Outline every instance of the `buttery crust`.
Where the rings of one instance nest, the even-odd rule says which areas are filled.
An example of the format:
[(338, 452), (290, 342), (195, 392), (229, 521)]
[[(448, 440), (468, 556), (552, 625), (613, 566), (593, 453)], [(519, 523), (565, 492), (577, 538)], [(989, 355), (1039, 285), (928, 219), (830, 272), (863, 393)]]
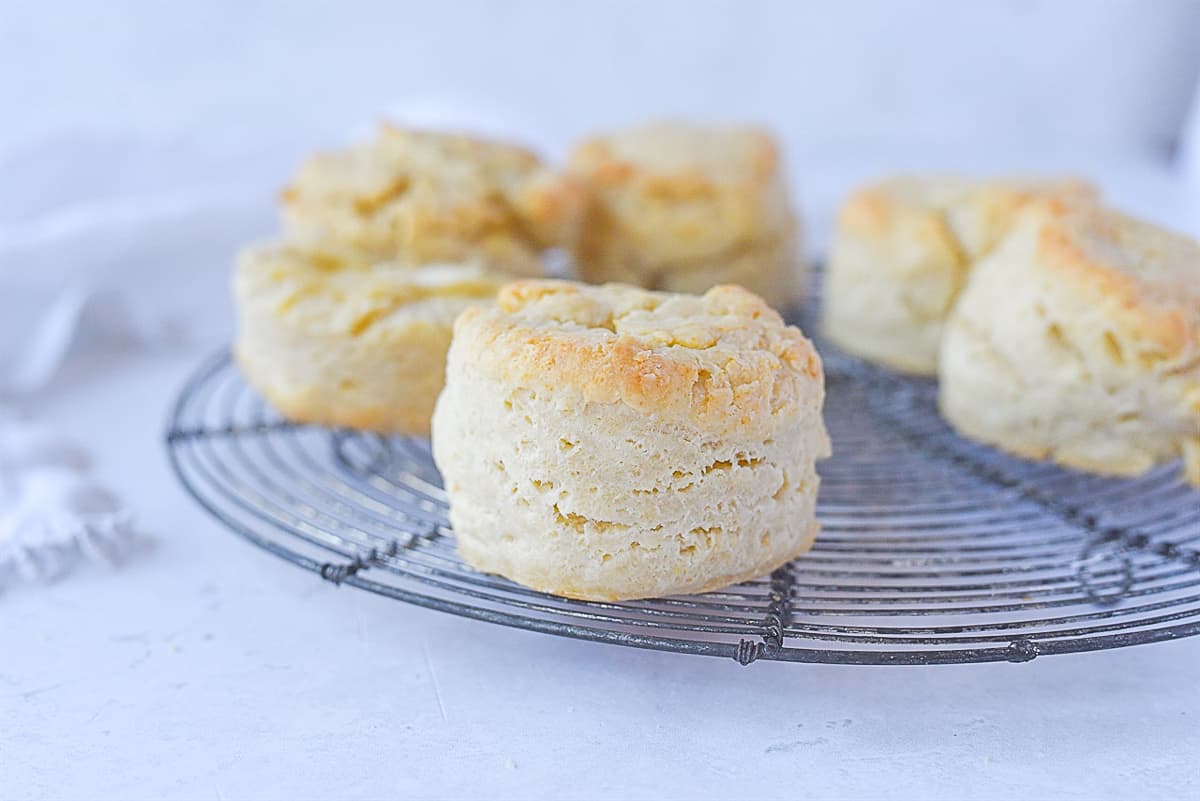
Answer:
[(819, 357), (798, 329), (790, 328), (760, 299), (738, 287), (718, 287), (697, 298), (614, 285), (591, 287), (566, 282), (521, 281), (503, 289), (494, 308), (468, 310), (458, 319), (448, 361), (446, 387), (438, 401), (432, 426), (433, 454), (443, 475), (459, 552), (469, 564), (544, 591), (578, 598), (612, 600), (704, 591), (769, 572), (809, 548), (815, 535), (816, 460), (829, 455), (829, 442), (821, 417), (823, 378)]
[(1004, 243), (977, 265), (948, 321), (940, 358), (941, 408), (948, 420), (965, 435), (1030, 458), (1046, 458), (1091, 472), (1136, 475), (1159, 463), (1182, 454), (1188, 480), (1200, 484), (1200, 246), (1193, 240), (1108, 209), (1045, 200), (1025, 207)]
[(1075, 204), (1094, 203), (1097, 192), (1087, 183), (1074, 179), (973, 180), (955, 176), (915, 177), (890, 178), (855, 192), (838, 215), (825, 282), (823, 328), (830, 340), (848, 352), (911, 373), (934, 374), (943, 325), (974, 263), (991, 251), (1007, 232), (1021, 207), (1045, 197)]
[(576, 254), (580, 275), (589, 282), (626, 281), (650, 288), (702, 291), (718, 283), (736, 282), (754, 287), (772, 306), (793, 307), (803, 295), (804, 277), (799, 245), (800, 230), (790, 205), (777, 146), (766, 132), (751, 128), (724, 128), (672, 123), (657, 123), (586, 140), (578, 146), (570, 160), (570, 171), (590, 187), (593, 199)]
[(585, 191), (573, 180), (548, 170), (536, 155), (518, 146), (461, 135), (410, 130), (384, 124), (373, 140), (345, 150), (318, 154), (304, 163), (282, 195), (284, 221), (290, 239), (306, 244), (334, 242), (365, 259), (390, 259), (412, 265), (470, 260), (520, 275), (540, 275), (539, 252), (548, 247), (568, 247), (575, 241), (586, 203)]
[(619, 285), (594, 288), (566, 281), (528, 280), (509, 284), (499, 294), (496, 307), (468, 309), (455, 324), (455, 336), (480, 343), (478, 368), (501, 380), (577, 394), (586, 402), (622, 403), (643, 412), (721, 434), (752, 429), (765, 431), (795, 421), (812, 401), (814, 388), (824, 381), (818, 352), (797, 328), (788, 325), (761, 299), (738, 286), (717, 286), (702, 296), (668, 294)]
[(426, 434), (437, 393), (441, 390), (454, 318), (474, 303), (489, 303), (509, 277), (474, 265), (431, 265), (411, 267), (388, 262), (374, 264), (284, 243), (249, 246), (239, 254), (233, 287), (238, 313), (238, 335), (234, 353), (244, 375), (286, 418), (300, 422), (412, 434)]

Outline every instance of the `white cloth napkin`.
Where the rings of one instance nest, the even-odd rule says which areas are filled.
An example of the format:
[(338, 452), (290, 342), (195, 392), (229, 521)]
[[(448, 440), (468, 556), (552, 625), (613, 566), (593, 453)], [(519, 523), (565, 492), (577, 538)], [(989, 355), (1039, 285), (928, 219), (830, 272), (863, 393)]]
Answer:
[(11, 410), (0, 412), (0, 586), (17, 579), (38, 580), (54, 579), (68, 571), (83, 556), (114, 564), (122, 560), (137, 543), (131, 517), (115, 497), (89, 477), (87, 454), (56, 435), (46, 427), (25, 419)]

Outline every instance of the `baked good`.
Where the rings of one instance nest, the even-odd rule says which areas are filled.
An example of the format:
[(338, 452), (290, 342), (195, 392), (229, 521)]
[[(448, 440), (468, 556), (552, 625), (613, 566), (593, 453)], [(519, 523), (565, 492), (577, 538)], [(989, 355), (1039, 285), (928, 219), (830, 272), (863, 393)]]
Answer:
[(319, 154), (305, 162), (281, 197), (287, 237), (299, 243), (329, 248), (329, 241), (365, 260), (393, 259), (405, 264), (475, 262), (521, 275), (541, 275), (538, 255), (544, 248), (569, 246), (575, 239), (585, 205), (585, 194), (573, 179), (549, 171), (535, 154), (517, 146), (460, 135), (403, 129), (384, 124), (373, 140), (349, 149)]
[(791, 209), (778, 150), (770, 135), (757, 129), (692, 125), (681, 123), (658, 123), (584, 140), (573, 153), (568, 168), (591, 188), (593, 201), (575, 254), (580, 276), (590, 282), (620, 281), (653, 289), (699, 292), (719, 283), (737, 283), (759, 294), (776, 308), (793, 308), (803, 295), (804, 276), (799, 244), (799, 225)]
[(940, 403), (943, 414), (962, 434), (1029, 458), (1044, 459), (1099, 473), (1134, 475), (1182, 454), (1189, 481), (1200, 485), (1200, 245), (1190, 239), (1105, 208), (1046, 201), (1027, 206), (1001, 244), (975, 267), (946, 325), (940, 355)]
[(894, 177), (854, 192), (839, 213), (831, 245), (823, 293), (823, 332), (843, 350), (902, 371), (920, 374), (934, 374), (942, 328), (973, 263), (987, 254), (1007, 231), (1016, 212), (1027, 202), (1046, 196), (1087, 203), (1095, 199), (1095, 189), (1078, 180), (978, 180), (944, 177)]
[(707, 591), (769, 572), (808, 549), (819, 528), (813, 516), (819, 479), (813, 464), (830, 453), (821, 413), (824, 391), (821, 361), (808, 340), (760, 299), (738, 286), (720, 286), (698, 296), (653, 292), (616, 284), (597, 287), (562, 281), (520, 281), (502, 289), (495, 307), (469, 309), (458, 318), (448, 360), (446, 387), (438, 401), (432, 424), (433, 455), (443, 475), (459, 552), (466, 563), (542, 591), (581, 599), (613, 600)]
[(473, 303), (489, 303), (509, 277), (471, 264), (438, 264), (419, 267), (349, 260), (342, 254), (302, 248), (288, 243), (271, 243), (247, 247), (240, 253), (233, 283), (239, 326), (234, 354), (243, 374), (286, 418), (301, 422), (413, 434), (427, 434), (434, 403), (443, 383), (445, 359), (455, 317)]

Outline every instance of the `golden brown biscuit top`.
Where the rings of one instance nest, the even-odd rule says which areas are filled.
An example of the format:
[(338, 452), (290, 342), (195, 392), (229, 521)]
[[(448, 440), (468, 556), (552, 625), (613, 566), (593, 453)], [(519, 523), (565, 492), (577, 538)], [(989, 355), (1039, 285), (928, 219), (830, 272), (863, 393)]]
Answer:
[(349, 149), (319, 154), (305, 162), (282, 197), (289, 214), (301, 219), (321, 221), (335, 228), (342, 220), (375, 222), (403, 245), (414, 233), (425, 237), (452, 236), (478, 238), (502, 234), (528, 238), (535, 247), (549, 247), (572, 235), (585, 202), (583, 191), (572, 180), (549, 171), (533, 153), (518, 146), (458, 134), (418, 131), (383, 125), (374, 140)]
[(902, 226), (932, 226), (953, 238), (955, 245), (967, 259), (979, 258), (988, 252), (1011, 225), (1014, 217), (1024, 205), (1042, 199), (1056, 199), (1065, 203), (1089, 204), (1099, 199), (1095, 187), (1083, 180), (1072, 178), (1034, 178), (980, 179), (949, 175), (934, 176), (897, 176), (880, 181), (855, 192), (843, 207), (839, 217), (839, 227), (847, 231), (870, 237), (882, 237)]
[(899, 175), (884, 179), (863, 190), (887, 196), (895, 202), (925, 208), (944, 209), (954, 203), (980, 195), (991, 195), (1034, 198), (1039, 197), (1056, 197), (1097, 194), (1095, 188), (1089, 182), (1073, 177), (1020, 177), (975, 178), (961, 175), (946, 174), (929, 176)]
[(454, 330), (478, 368), (523, 387), (542, 387), (552, 392), (581, 394), (585, 401), (608, 403), (619, 401), (643, 411), (725, 432), (750, 428), (768, 430), (820, 408), (824, 383), (821, 361), (811, 343), (758, 297), (737, 286), (718, 286), (699, 296), (656, 292), (615, 284), (596, 287), (561, 281), (519, 281), (502, 289), (495, 308), (469, 310), (460, 317)]
[(1200, 244), (1188, 237), (1101, 206), (1077, 206), (1047, 200), (1025, 208), (1013, 236), (1033, 237), (1039, 263), (1063, 277), (1098, 306), (1133, 339), (1142, 341), (1141, 357), (1149, 362), (1190, 360), (1200, 351)]
[(401, 309), (419, 313), (421, 306), (449, 299), (476, 299), (491, 300), (510, 277), (470, 264), (438, 264), (415, 267), (389, 262), (370, 263), (327, 252), (315, 251), (280, 243), (266, 243), (245, 248), (239, 255), (234, 288), (241, 299), (253, 299), (256, 307), (296, 325), (312, 329), (358, 336)]

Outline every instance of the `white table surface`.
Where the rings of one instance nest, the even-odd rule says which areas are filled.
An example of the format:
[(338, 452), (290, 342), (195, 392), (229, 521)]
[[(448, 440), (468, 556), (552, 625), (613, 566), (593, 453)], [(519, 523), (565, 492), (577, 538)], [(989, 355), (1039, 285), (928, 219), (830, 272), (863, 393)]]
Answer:
[[(1200, 638), (1093, 654), (1038, 658), (1030, 663), (918, 668), (866, 668), (734, 662), (585, 643), (465, 620), (332, 585), (254, 548), (214, 522), (187, 497), (169, 470), (162, 439), (167, 406), (203, 351), (144, 354), (96, 349), (76, 354), (33, 406), (41, 417), (92, 448), (98, 473), (126, 499), (154, 545), (118, 570), (89, 566), (52, 586), (20, 586), (0, 596), (0, 798), (364, 798), (395, 797), (596, 798), (891, 797), (904, 798), (1194, 798), (1200, 795)], [(1135, 171), (1109, 185), (1124, 205), (1178, 224), (1200, 221), (1158, 176)]]

